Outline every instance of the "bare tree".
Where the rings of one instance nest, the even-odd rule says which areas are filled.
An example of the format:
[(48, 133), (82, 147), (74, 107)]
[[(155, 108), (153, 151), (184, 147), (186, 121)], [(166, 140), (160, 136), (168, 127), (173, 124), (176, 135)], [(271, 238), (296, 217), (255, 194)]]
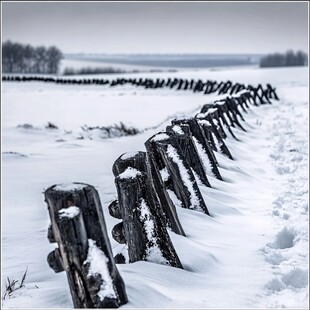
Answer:
[(8, 40), (2, 44), (2, 71), (5, 73), (47, 73), (54, 74), (58, 72), (60, 60), (62, 59), (62, 53), (57, 47), (53, 46), (47, 48), (43, 46), (37, 47), (35, 48), (28, 44), (26, 45), (21, 44), (12, 42)]
[(47, 72), (50, 73), (56, 73), (58, 72), (60, 60), (64, 57), (63, 56), (61, 52), (57, 47), (53, 46), (50, 46), (46, 52), (47, 62)]
[(287, 52), (283, 54), (279, 53), (270, 54), (265, 56), (261, 58), (260, 63), (260, 67), (275, 67), (294, 66), (303, 66), (307, 65), (308, 61), (308, 59), (307, 54), (301, 51), (295, 52), (291, 50), (288, 50)]

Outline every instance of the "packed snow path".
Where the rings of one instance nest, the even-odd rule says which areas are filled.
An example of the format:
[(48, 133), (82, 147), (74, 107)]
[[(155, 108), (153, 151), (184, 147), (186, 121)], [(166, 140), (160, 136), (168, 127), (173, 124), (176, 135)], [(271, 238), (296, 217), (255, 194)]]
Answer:
[[(195, 211), (178, 208), (179, 217), (187, 237), (170, 234), (174, 245), (185, 270), (144, 262), (118, 266), (126, 285), (129, 301), (123, 308), (141, 307), (190, 308), (196, 307), (205, 308), (264, 308), (273, 307), (308, 308), (308, 125), (308, 91), (305, 79), (288, 80), (289, 74), (282, 74), (283, 81), (278, 81), (277, 91), (281, 100), (272, 104), (253, 108), (245, 115), (247, 132), (234, 130), (241, 142), (228, 138), (227, 145), (236, 160), (232, 161), (221, 155), (217, 155), (224, 182), (209, 177), (212, 188), (200, 187), (213, 218)], [(14, 106), (14, 92), (4, 92), (3, 123), (3, 155), (2, 241), (2, 285), (6, 276), (20, 280), (28, 265), (28, 273), (24, 287), (2, 302), (4, 308), (73, 308), (65, 273), (54, 274), (46, 262), (46, 256), (54, 247), (46, 238), (48, 215), (42, 194), (43, 189), (53, 184), (79, 181), (97, 185), (104, 209), (115, 196), (113, 177), (110, 171), (114, 160), (123, 152), (143, 150), (143, 142), (160, 129), (150, 130), (137, 136), (101, 141), (81, 141), (75, 144), (57, 143), (43, 133), (22, 133), (8, 124), (18, 125), (23, 117), (19, 110), (14, 111), (6, 105)], [(117, 222), (104, 210), (109, 232)], [(257, 78), (249, 72), (240, 74), (246, 79)], [(115, 253), (119, 246), (111, 238)], [(278, 71), (270, 77), (280, 75)], [(189, 97), (185, 100), (197, 100)]]

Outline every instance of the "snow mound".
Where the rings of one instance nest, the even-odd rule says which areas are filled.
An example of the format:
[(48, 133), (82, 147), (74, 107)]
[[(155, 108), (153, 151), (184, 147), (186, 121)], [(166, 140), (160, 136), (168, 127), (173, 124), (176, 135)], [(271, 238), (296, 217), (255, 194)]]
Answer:
[(292, 290), (306, 288), (308, 284), (308, 271), (300, 268), (294, 268), (294, 269), (285, 274), (283, 274), (280, 278), (278, 277), (273, 279), (269, 282), (267, 283), (265, 287), (269, 290), (273, 292), (278, 292), (287, 289), (294, 289)]
[(285, 274), (282, 277), (282, 281), (286, 286), (290, 286), (296, 288), (302, 288), (307, 286), (308, 284), (308, 271), (300, 268), (296, 268)]

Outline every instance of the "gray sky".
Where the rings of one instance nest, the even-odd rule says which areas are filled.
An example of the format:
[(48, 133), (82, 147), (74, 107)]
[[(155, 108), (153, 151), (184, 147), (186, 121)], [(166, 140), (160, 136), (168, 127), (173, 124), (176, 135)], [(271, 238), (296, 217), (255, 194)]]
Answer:
[(304, 2), (294, 2), (196, 2), (88, 2), (2, 2), (2, 40), (10, 40), (35, 45), (56, 45), (65, 53), (89, 52), (94, 53), (264, 53), (278, 51), (282, 52), (288, 49), (308, 51), (308, 4)]

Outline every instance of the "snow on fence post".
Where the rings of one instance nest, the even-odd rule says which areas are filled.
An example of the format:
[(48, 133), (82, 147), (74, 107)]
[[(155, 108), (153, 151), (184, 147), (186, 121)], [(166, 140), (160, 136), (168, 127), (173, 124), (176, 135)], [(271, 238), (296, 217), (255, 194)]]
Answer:
[(248, 110), (250, 108), (249, 104), (253, 99), (252, 100), (252, 95), (250, 91), (245, 89), (240, 92), (240, 93), (235, 95), (234, 98), (237, 102), (238, 106), (240, 106), (244, 112), (248, 113), (247, 108)]
[(229, 93), (230, 93), (230, 95), (236, 94), (237, 93), (243, 90), (244, 88), (245, 90), (245, 86), (244, 84), (236, 83), (231, 89)]
[(219, 89), (218, 90), (218, 94), (224, 94), (229, 92), (229, 90), (233, 85), (234, 84), (230, 81), (226, 81), (228, 82), (223, 83)]
[[(142, 260), (169, 265), (173, 267), (183, 268), (169, 236), (166, 228), (164, 215), (160, 206), (154, 190), (145, 170), (139, 170), (136, 168), (145, 166), (145, 162), (146, 154), (143, 152), (139, 152), (131, 157), (125, 153), (117, 159), (113, 166), (113, 171), (116, 177), (115, 180), (118, 196), (118, 202), (123, 221), (122, 226), (124, 233), (124, 238), (128, 247), (128, 254), (130, 263)], [(119, 229), (114, 230), (119, 231)]]
[(253, 85), (248, 85), (246, 89), (250, 91), (250, 97), (252, 101), (252, 102), (255, 106), (259, 106), (262, 102), (261, 96), (260, 96), (258, 92), (259, 88), (257, 87), (251, 86)]
[(166, 174), (168, 172), (168, 178), (170, 179), (173, 190), (169, 193), (175, 196), (174, 200), (178, 200), (183, 208), (200, 210), (208, 215), (210, 215), (207, 207), (203, 199), (193, 173), (190, 167), (185, 159), (181, 150), (172, 135), (167, 133), (160, 133), (150, 138), (154, 146), (164, 165)]
[(268, 89), (264, 89), (261, 84), (258, 84), (257, 88), (255, 89), (257, 89), (257, 93), (260, 100), (260, 103), (263, 104), (267, 104), (267, 103), (271, 104), (270, 97), (269, 99), (268, 93)]
[(190, 129), (188, 124), (178, 124), (180, 125), (168, 126), (166, 128), (166, 132), (173, 135), (179, 147), (182, 152), (184, 157), (188, 164), (195, 172), (198, 176), (201, 182), (208, 187), (212, 187), (211, 186), (208, 180), (206, 172), (200, 158), (196, 147), (191, 134)]
[[(234, 120), (239, 127), (240, 125), (240, 123), (238, 119), (238, 115), (240, 117), (242, 121), (246, 121), (245, 120), (243, 116), (238, 107), (239, 107), (239, 101), (236, 100), (237, 97), (239, 97), (238, 93), (237, 95), (231, 95), (227, 97), (226, 98), (226, 104), (227, 104), (229, 109), (232, 111)], [(240, 96), (242, 95), (241, 93)]]
[(51, 221), (51, 228), (48, 232), (49, 240), (58, 243), (58, 248), (49, 254), (48, 259), (49, 265), (53, 268), (55, 272), (66, 271), (71, 294), (73, 302), (75, 308), (116, 308), (128, 302), (123, 280), (118, 271), (113, 258), (111, 246), (108, 237), (104, 218), (98, 193), (94, 187), (83, 183), (75, 183), (66, 185), (53, 185), (44, 192)]
[(210, 145), (205, 136), (205, 134), (203, 130), (199, 124), (197, 119), (193, 118), (189, 118), (191, 119), (174, 120), (172, 121), (172, 125), (188, 124), (195, 144), (198, 150), (198, 153), (200, 157), (201, 157), (203, 162), (207, 162), (208, 161), (211, 167), (211, 171), (217, 179), (222, 180), (222, 178), (217, 166), (218, 166), (218, 164), (215, 156)]
[(274, 88), (269, 84), (265, 85), (267, 86), (267, 95), (270, 99), (274, 99), (279, 100), (278, 95), (277, 97), (276, 89)]
[(235, 125), (236, 125), (244, 131), (246, 131), (238, 120), (237, 115), (242, 114), (237, 110), (236, 109), (235, 103), (233, 100), (230, 96), (228, 96), (224, 99), (220, 100), (216, 100), (214, 103), (214, 107), (219, 108), (222, 112), (230, 121), (231, 122), (230, 126), (235, 127)]
[[(230, 127), (235, 127), (232, 119), (231, 116), (228, 111), (227, 107), (225, 107), (225, 104), (218, 104), (214, 103), (212, 108), (218, 109), (217, 110), (218, 114), (223, 124), (227, 129), (233, 138), (237, 140), (238, 142), (238, 139), (233, 132)], [(230, 121), (230, 125), (228, 121), (228, 119)]]
[(212, 118), (210, 114), (206, 113), (198, 113), (195, 117), (198, 121), (199, 125), (201, 126), (205, 133), (205, 135), (210, 144), (214, 151), (220, 152), (229, 158), (233, 160), (233, 157), (230, 152), (223, 139), (220, 126), (216, 125), (217, 121)]
[(185, 233), (180, 222), (176, 211), (175, 200), (176, 195), (173, 188), (172, 179), (158, 150), (157, 149), (155, 141), (158, 139), (165, 139), (170, 137), (165, 134), (162, 133), (154, 135), (145, 142), (145, 146), (147, 151), (147, 172), (150, 179), (153, 185), (161, 205), (167, 221), (168, 226), (177, 234), (185, 236)]

